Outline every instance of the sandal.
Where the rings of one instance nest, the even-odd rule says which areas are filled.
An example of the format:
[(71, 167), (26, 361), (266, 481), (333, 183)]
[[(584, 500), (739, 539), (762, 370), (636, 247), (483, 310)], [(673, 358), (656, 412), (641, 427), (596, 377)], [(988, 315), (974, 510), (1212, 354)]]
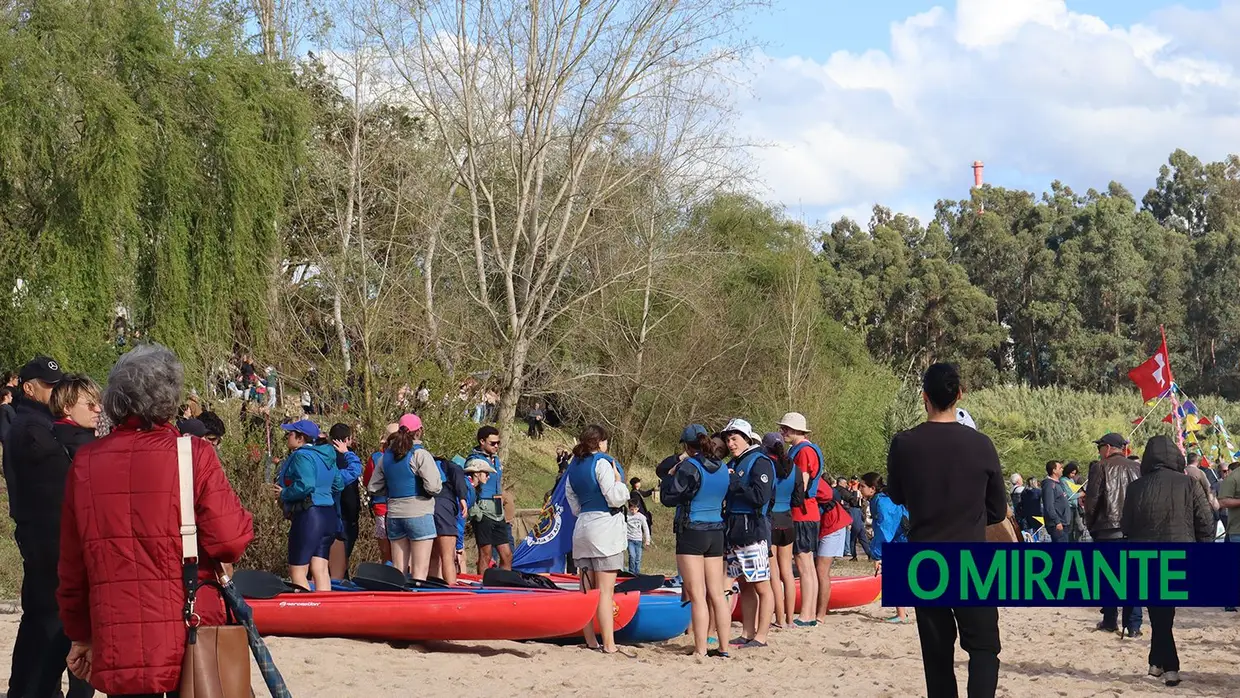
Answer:
[(755, 639), (751, 639), (740, 647), (743, 649), (766, 648), (768, 644), (760, 642)]
[(729, 646), (740, 647), (746, 646), (752, 640), (748, 638), (744, 638), (742, 635), (738, 637), (733, 639), (729, 642)]

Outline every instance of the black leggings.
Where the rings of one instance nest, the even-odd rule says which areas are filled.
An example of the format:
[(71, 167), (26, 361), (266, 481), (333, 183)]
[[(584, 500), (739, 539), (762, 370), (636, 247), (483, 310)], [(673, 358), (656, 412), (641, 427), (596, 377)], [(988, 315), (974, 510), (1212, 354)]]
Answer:
[(355, 481), (344, 488), (341, 493), (340, 504), (346, 550), (346, 561), (351, 558), (351, 554), (359, 534), (359, 520), (361, 505), (359, 483)]

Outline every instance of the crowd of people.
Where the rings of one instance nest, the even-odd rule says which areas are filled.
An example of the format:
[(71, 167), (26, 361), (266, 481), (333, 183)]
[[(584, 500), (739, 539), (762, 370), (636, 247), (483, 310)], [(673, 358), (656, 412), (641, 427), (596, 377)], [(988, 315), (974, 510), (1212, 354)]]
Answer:
[[(644, 489), (608, 451), (609, 433), (599, 425), (585, 426), (572, 449), (559, 453), (560, 477), (573, 514), (572, 563), (584, 588), (601, 591), (595, 623), (582, 630), (587, 648), (617, 653), (612, 609), (618, 573), (640, 574), (643, 551), (652, 541), (647, 497), (674, 509), (676, 567), (691, 609), (692, 654), (726, 659), (732, 651), (767, 647), (774, 629), (810, 628), (829, 621), (831, 564), (862, 549), (881, 574), (884, 548), (895, 542), (985, 542), (987, 528), (1014, 514), (1024, 529), (1040, 531), (1051, 541), (1210, 541), (1221, 521), (1228, 540), (1240, 540), (1240, 471), (1234, 463), (1224, 479), (1159, 435), (1149, 441), (1140, 462), (1122, 435), (1104, 435), (1084, 483), (1076, 463), (1049, 462), (1042, 483), (1014, 476), (1007, 491), (993, 444), (956, 406), (963, 390), (955, 367), (935, 363), (922, 378), (927, 421), (894, 437), (889, 449), (886, 478), (877, 472), (831, 480), (804, 414), (788, 412), (764, 435), (738, 417), (716, 430), (691, 423), (680, 434), (680, 451), (657, 465), (658, 488)], [(192, 612), (211, 624), (224, 621), (222, 601), (207, 583), (239, 560), (254, 535), (252, 520), (226, 479), (216, 451), (225, 433), (223, 420), (185, 390), (182, 366), (167, 348), (142, 343), (119, 359), (103, 390), (87, 376), (65, 373), (54, 359), (36, 356), (0, 388), (4, 475), (23, 564), (22, 619), (14, 648), (9, 697), (55, 696), (68, 669), (70, 695), (161, 695), (178, 689), (186, 608), (181, 569), (177, 440), (192, 435), (193, 504), (198, 527), (199, 594)], [(478, 552), (473, 569), (511, 568), (514, 547), (500, 459), (501, 433), (483, 423), (467, 456), (438, 457), (428, 446), (426, 424), (412, 411), (387, 427), (379, 447), (363, 460), (349, 425), (340, 422), (323, 431), (306, 413), (281, 425), (288, 447), (270, 488), (289, 522), (287, 571), (292, 585), (325, 592), (347, 575), (363, 508), (370, 506), (383, 559), (414, 583), (454, 583), (466, 569), (464, 535), (471, 528)], [(1000, 643), (997, 608), (919, 608), (916, 614), (928, 696), (955, 696), (954, 644), (969, 652), (969, 695), (993, 695), (998, 681)], [(1150, 674), (1173, 686), (1180, 682), (1171, 607), (1151, 607)], [(1104, 608), (1097, 628), (1133, 638), (1141, 635), (1142, 608)], [(738, 637), (732, 638), (730, 590), (739, 587), (742, 623)], [(141, 618), (131, 619), (135, 583), (143, 586)], [(254, 370), (239, 373), (252, 389), (263, 383)], [(896, 608), (891, 623), (910, 620), (908, 609)], [(797, 578), (803, 602), (796, 611)]]

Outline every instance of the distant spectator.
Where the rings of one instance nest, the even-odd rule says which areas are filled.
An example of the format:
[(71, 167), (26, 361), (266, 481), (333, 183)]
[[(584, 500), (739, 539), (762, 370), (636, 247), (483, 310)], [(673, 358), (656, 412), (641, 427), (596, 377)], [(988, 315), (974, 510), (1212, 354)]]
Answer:
[(12, 421), (16, 415), (15, 409), (12, 404), (15, 396), (14, 390), (6, 386), (0, 388), (0, 444), (2, 444), (7, 438)]
[(543, 403), (536, 401), (527, 414), (526, 419), (528, 426), (528, 436), (532, 439), (540, 439), (544, 432), (546, 417), (546, 413), (543, 407)]
[(204, 438), (218, 448), (226, 432), (226, 428), (222, 419), (214, 411), (205, 411), (200, 414), (198, 419), (204, 426), (206, 432)]
[(647, 489), (642, 489), (642, 480), (637, 477), (632, 477), (629, 482), (632, 496), (638, 503), (638, 509), (646, 520), (648, 525), (652, 530), (652, 515), (649, 510), (646, 503), (645, 498), (652, 496), (654, 492), (653, 488)]

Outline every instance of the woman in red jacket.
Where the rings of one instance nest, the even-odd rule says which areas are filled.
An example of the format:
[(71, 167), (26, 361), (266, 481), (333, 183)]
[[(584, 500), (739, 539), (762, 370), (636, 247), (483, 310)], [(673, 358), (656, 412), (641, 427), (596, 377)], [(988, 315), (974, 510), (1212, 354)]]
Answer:
[[(102, 401), (105, 413), (116, 426), (109, 435), (78, 450), (66, 486), (62, 517), (58, 598), (61, 620), (72, 645), (67, 661), (72, 672), (109, 696), (161, 695), (178, 690), (187, 633), (182, 616), (184, 601), (176, 431), (172, 424), (182, 395), (183, 368), (172, 352), (160, 345), (141, 345), (123, 356), (112, 369)], [(211, 443), (193, 438), (193, 496), (198, 535), (200, 580), (211, 579), (221, 564), (237, 562), (253, 536), (252, 519), (228, 483)], [(223, 603), (212, 586), (199, 589), (195, 609), (205, 626), (225, 622)]]

